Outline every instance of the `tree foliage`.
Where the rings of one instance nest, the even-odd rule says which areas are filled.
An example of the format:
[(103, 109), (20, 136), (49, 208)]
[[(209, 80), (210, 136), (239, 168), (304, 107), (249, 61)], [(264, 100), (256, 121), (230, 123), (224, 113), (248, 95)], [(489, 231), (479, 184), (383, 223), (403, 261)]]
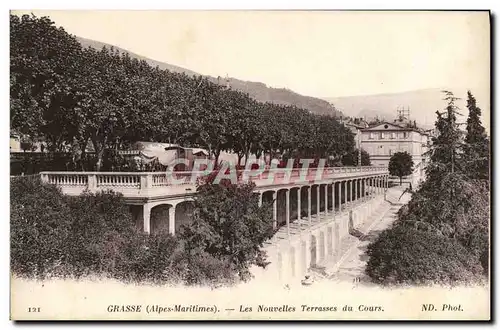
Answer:
[(474, 179), (487, 180), (490, 178), (489, 172), (490, 166), (489, 162), (490, 158), (489, 144), (489, 140), (486, 134), (485, 129), (482, 125), (480, 118), (481, 114), (481, 109), (476, 104), (476, 100), (470, 91), (468, 91), (467, 106), (469, 113), (467, 123), (465, 140), (464, 155), (465, 168), (469, 176)]
[(180, 238), (184, 240), (186, 249), (195, 254), (209, 254), (217, 259), (226, 261), (238, 274), (241, 280), (246, 280), (250, 278), (249, 268), (253, 263), (262, 266), (266, 266), (265, 255), (261, 249), (265, 241), (272, 237), (273, 232), (271, 208), (267, 205), (258, 206), (258, 196), (253, 192), (255, 184), (232, 184), (228, 182), (224, 184), (211, 184), (210, 182), (199, 185), (195, 199), (193, 216), (192, 221), (181, 229)]
[[(428, 154), (429, 160), (426, 170), (426, 179), (412, 195), (410, 202), (400, 210), (397, 221), (392, 229), (388, 230), (387, 235), (382, 235), (371, 248), (370, 265), (369, 274), (377, 281), (391, 281), (390, 276), (414, 283), (424, 281), (449, 282), (475, 279), (489, 270), (489, 240), (490, 208), (489, 183), (483, 174), (488, 171), (487, 163), (471, 162), (471, 158), (480, 154), (487, 156), (484, 129), (475, 117), (479, 112), (471, 93), (468, 94), (469, 119), (467, 124), (468, 130), (466, 137), (457, 120), (461, 114), (454, 102), (458, 99), (450, 92), (445, 92), (446, 107), (444, 112), (437, 112), (436, 129), (438, 134), (433, 139)], [(414, 241), (414, 236), (426, 242), (426, 252), (416, 245), (421, 243)], [(388, 271), (387, 261), (392, 265)]]
[(86, 170), (101, 169), (106, 154), (105, 150), (125, 147), (136, 141), (149, 141), (178, 143), (188, 147), (206, 148), (217, 161), (222, 150), (236, 152), (241, 159), (247, 159), (250, 153), (261, 155), (265, 153), (275, 156), (286, 154), (320, 157), (332, 156), (338, 159), (355, 148), (352, 133), (333, 117), (315, 115), (306, 110), (290, 105), (257, 102), (244, 93), (211, 82), (205, 77), (197, 76), (193, 77), (152, 67), (144, 61), (133, 59), (128, 55), (109, 48), (98, 50), (81, 46), (75, 37), (56, 27), (48, 17), (20, 16), (10, 15), (11, 33), (11, 128), (27, 136), (45, 141), (49, 146), (49, 150), (63, 152), (71, 150), (81, 159), (85, 156), (87, 144), (91, 142), (96, 155), (94, 167)]
[[(342, 164), (345, 166), (358, 166), (359, 158), (359, 149), (356, 149), (352, 152), (350, 152), (346, 154), (342, 157)], [(370, 156), (363, 148), (361, 151), (361, 165), (364, 166), (369, 166), (371, 165)]]
[[(262, 242), (272, 234), (270, 209), (267, 205), (259, 208), (251, 186), (209, 185), (202, 189), (197, 204), (195, 222), (190, 226), (183, 227), (184, 232), (176, 238), (163, 230), (147, 236), (134, 222), (127, 206), (120, 195), (109, 191), (95, 194), (87, 193), (74, 197), (63, 195), (60, 189), (48, 184), (42, 183), (38, 176), (34, 177), (25, 176), (11, 179), (11, 270), (18, 276), (36, 278), (102, 276), (127, 282), (150, 283), (175, 283), (213, 285), (234, 283), (238, 277), (248, 279), (250, 275), (248, 269), (251, 264), (266, 265), (265, 256), (261, 250)], [(224, 189), (220, 195), (218, 189)]]
[(388, 168), (390, 174), (396, 176), (400, 178), (400, 186), (402, 183), (402, 177), (412, 174), (413, 170), (414, 163), (412, 157), (409, 153), (405, 151), (406, 152), (397, 152), (392, 155), (389, 162)]
[(456, 241), (439, 234), (431, 230), (418, 230), (410, 226), (396, 226), (383, 232), (376, 241), (370, 244), (366, 250), (369, 257), (366, 269), (367, 274), (377, 283), (388, 285), (401, 284), (419, 285), (436, 284), (452, 285), (468, 283), (479, 279), (482, 272), (481, 266), (477, 259), (465, 248)]

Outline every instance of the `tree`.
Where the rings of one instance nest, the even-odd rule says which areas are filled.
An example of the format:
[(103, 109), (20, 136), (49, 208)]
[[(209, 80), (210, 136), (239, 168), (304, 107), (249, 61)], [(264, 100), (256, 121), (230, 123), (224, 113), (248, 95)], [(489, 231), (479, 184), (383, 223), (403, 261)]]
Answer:
[(412, 157), (409, 153), (405, 151), (406, 152), (397, 152), (392, 155), (389, 162), (389, 173), (400, 178), (400, 186), (402, 183), (402, 177), (409, 175), (413, 172), (413, 168), (414, 164), (412, 158)]
[(185, 248), (191, 252), (191, 256), (206, 253), (221, 260), (228, 260), (230, 264), (243, 280), (248, 279), (250, 275), (249, 268), (252, 263), (265, 267), (265, 258), (262, 250), (263, 244), (267, 239), (271, 238), (273, 233), (271, 208), (267, 205), (259, 207), (257, 195), (253, 193), (254, 184), (213, 184), (209, 182), (205, 182), (199, 185), (194, 203), (194, 209), (192, 221), (182, 227), (179, 237), (185, 241)]
[(71, 118), (67, 118), (67, 111), (75, 107), (77, 100), (78, 76), (81, 65), (81, 46), (74, 36), (69, 35), (61, 28), (57, 28), (51, 20), (47, 17), (38, 18), (34, 16), (24, 15), (20, 17), (10, 14), (10, 126), (20, 133), (28, 136), (33, 139), (44, 138), (48, 144), (49, 149), (53, 151), (62, 151), (64, 143), (70, 141)]
[(470, 91), (468, 91), (467, 107), (469, 111), (469, 115), (467, 120), (467, 124), (464, 149), (464, 158), (466, 171), (471, 178), (486, 180), (489, 179), (489, 142), (486, 134), (485, 129), (482, 125), (480, 118), (481, 114), (481, 109), (476, 104), (476, 100)]
[[(353, 151), (349, 153), (348, 153), (342, 157), (342, 164), (345, 166), (358, 166), (359, 156), (359, 149), (357, 149)], [(361, 165), (364, 166), (369, 166), (371, 165), (370, 156), (363, 148), (361, 151)]]

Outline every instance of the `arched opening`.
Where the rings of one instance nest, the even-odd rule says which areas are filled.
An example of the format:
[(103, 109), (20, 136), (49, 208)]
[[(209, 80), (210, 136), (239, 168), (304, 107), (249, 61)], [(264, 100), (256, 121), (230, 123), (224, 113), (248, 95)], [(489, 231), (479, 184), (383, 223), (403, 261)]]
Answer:
[(175, 213), (175, 233), (177, 234), (181, 232), (184, 225), (188, 225), (191, 222), (194, 209), (194, 205), (193, 201), (188, 200), (186, 201), (181, 202), (176, 206)]
[(169, 209), (175, 206), (168, 204), (161, 204), (156, 206), (151, 209), (150, 222), (150, 233), (157, 233), (161, 231), (165, 231), (168, 232), (170, 220), (169, 215)]
[(327, 197), (328, 209), (329, 211), (333, 209), (334, 205), (333, 207), (332, 196), (333, 192), (332, 188), (335, 186), (333, 184), (329, 184), (331, 185), (328, 185), (328, 191), (327, 189), (328, 194)]
[(139, 231), (142, 231), (144, 227), (143, 218), (143, 206), (141, 205), (131, 205), (130, 204), (129, 209), (132, 215), (132, 218), (136, 227)]
[(310, 239), (311, 241), (310, 251), (311, 257), (310, 265), (311, 267), (315, 267), (317, 263), (317, 240), (315, 236), (313, 235), (312, 234)]
[(318, 214), (318, 207), (317, 202), (320, 197), (318, 195), (318, 185), (314, 185), (310, 187), (311, 191), (311, 214), (316, 215)]
[(309, 204), (308, 197), (308, 189), (310, 189), (311, 188), (307, 186), (303, 186), (300, 190), (301, 206), (301, 217), (308, 217), (308, 202)]
[(298, 201), (300, 197), (300, 187), (296, 187), (298, 188), (294, 188), (290, 189), (290, 222), (295, 221), (299, 219)]
[(278, 228), (286, 224), (286, 193), (287, 189), (282, 189), (277, 192), (277, 216)]
[(325, 208), (325, 185), (319, 185), (319, 189), (320, 207), (320, 212), (324, 212)]

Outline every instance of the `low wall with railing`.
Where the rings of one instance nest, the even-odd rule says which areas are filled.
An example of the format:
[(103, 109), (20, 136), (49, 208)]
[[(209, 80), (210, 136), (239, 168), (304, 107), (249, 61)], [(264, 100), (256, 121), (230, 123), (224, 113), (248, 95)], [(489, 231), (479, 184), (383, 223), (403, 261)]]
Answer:
[[(44, 172), (40, 173), (42, 181), (62, 187), (63, 193), (71, 195), (78, 195), (87, 189), (92, 192), (108, 189), (123, 193), (125, 197), (134, 197), (184, 194), (194, 191), (199, 178), (206, 177), (209, 173), (201, 171), (195, 172), (190, 172), (68, 172)], [(264, 171), (252, 170), (244, 170), (238, 171), (233, 175), (220, 173), (219, 177), (241, 182), (251, 181), (255, 183), (257, 187), (278, 186), (309, 183), (313, 184), (335, 179), (352, 178), (368, 176), (387, 175), (387, 167), (329, 167), (322, 170), (314, 169), (268, 169)]]

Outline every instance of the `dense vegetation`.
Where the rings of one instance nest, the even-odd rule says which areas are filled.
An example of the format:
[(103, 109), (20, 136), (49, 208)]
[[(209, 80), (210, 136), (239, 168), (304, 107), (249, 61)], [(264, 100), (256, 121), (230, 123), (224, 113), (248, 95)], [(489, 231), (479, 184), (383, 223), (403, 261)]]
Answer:
[(414, 163), (412, 157), (409, 153), (405, 151), (406, 152), (397, 152), (392, 155), (390, 159), (388, 168), (391, 175), (399, 177), (400, 181), (400, 186), (402, 183), (402, 177), (412, 174), (413, 170)]
[(78, 159), (84, 159), (89, 140), (96, 155), (91, 169), (102, 169), (106, 150), (124, 148), (137, 141), (151, 141), (177, 143), (186, 146), (206, 148), (216, 161), (223, 150), (233, 151), (243, 158), (251, 153), (261, 156), (265, 152), (273, 157), (277, 154), (315, 158), (331, 156), (339, 161), (344, 154), (353, 150), (354, 142), (352, 133), (331, 116), (312, 114), (307, 110), (291, 106), (257, 102), (244, 93), (227, 88), (200, 76), (193, 77), (160, 69), (112, 49), (83, 48), (75, 37), (56, 27), (49, 18), (24, 15), (20, 17), (11, 14), (10, 19), (10, 115), (10, 129), (22, 135), (24, 140), (43, 141), (47, 144), (47, 152), (65, 152), (69, 150), (78, 155)]
[(154, 283), (215, 284), (231, 284), (239, 279), (246, 280), (250, 279), (249, 267), (253, 264), (266, 267), (265, 255), (261, 249), (263, 242), (272, 235), (272, 215), (268, 205), (259, 207), (251, 185), (233, 185), (226, 182), (220, 185), (200, 184), (194, 207), (194, 225), (186, 224), (181, 230), (181, 235), (176, 237), (161, 231), (148, 235), (135, 225), (128, 207), (124, 203), (121, 196), (109, 191), (95, 194), (86, 193), (78, 197), (69, 197), (62, 194), (58, 188), (43, 183), (35, 176), (11, 179), (11, 270), (15, 275), (33, 278), (72, 277), (77, 278), (91, 275), (104, 276), (126, 281)]
[(410, 284), (433, 283), (455, 284), (474, 281), (489, 273), (489, 230), (490, 208), (489, 179), (489, 142), (479, 118), (481, 111), (476, 105), (473, 95), (469, 91), (467, 105), (469, 112), (466, 131), (462, 130), (457, 122), (458, 109), (455, 105), (456, 98), (448, 91), (445, 96), (448, 103), (445, 112), (437, 112), (436, 128), (438, 132), (429, 151), (429, 163), (426, 168), (426, 179), (412, 197), (408, 205), (400, 209), (398, 221), (369, 246), (368, 253), (370, 257), (367, 267), (367, 273), (374, 281), (387, 284), (400, 283)]

